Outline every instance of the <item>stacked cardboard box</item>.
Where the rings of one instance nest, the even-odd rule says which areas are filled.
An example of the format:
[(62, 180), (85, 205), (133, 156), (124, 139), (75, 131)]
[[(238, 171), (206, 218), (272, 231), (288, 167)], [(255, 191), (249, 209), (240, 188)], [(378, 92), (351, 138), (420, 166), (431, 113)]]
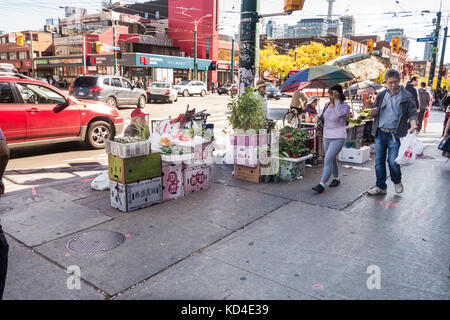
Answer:
[(153, 204), (162, 202), (161, 156), (159, 152), (136, 157), (122, 158), (112, 154), (108, 154), (111, 206), (125, 212), (128, 212), (149, 206)]

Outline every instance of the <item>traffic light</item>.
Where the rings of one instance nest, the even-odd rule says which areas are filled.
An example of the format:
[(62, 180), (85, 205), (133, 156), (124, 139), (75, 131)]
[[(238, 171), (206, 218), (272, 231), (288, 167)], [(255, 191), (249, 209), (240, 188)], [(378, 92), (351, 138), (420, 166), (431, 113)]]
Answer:
[(367, 54), (371, 54), (373, 53), (374, 45), (374, 41), (372, 40), (368, 40), (367, 43)]
[(302, 10), (305, 0), (285, 0), (284, 3), (284, 12), (289, 12), (293, 11)]
[(101, 42), (96, 42), (95, 45), (96, 49), (96, 53), (101, 53)]
[(211, 65), (209, 66), (209, 70), (216, 70), (217, 68), (217, 61), (212, 61)]
[(447, 71), (446, 67), (442, 67), (441, 70), (441, 75), (444, 76), (445, 76)]
[(392, 52), (397, 53), (399, 53), (400, 49), (399, 41), (399, 37), (394, 37), (393, 36), (391, 45), (392, 49)]
[(23, 46), (24, 43), (23, 38), (23, 34), (21, 33), (16, 33), (16, 44), (22, 46)]
[(353, 43), (352, 41), (348, 41), (347, 43), (346, 50), (346, 54), (349, 55), (353, 53)]
[(341, 54), (342, 47), (342, 43), (336, 43), (335, 48), (335, 54), (336, 56), (340, 56)]

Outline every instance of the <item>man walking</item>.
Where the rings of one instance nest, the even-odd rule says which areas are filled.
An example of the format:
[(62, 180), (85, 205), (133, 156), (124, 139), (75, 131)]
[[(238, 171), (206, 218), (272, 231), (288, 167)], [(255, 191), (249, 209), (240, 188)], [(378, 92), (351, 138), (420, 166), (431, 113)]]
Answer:
[(415, 76), (411, 78), (411, 79), (407, 84), (405, 88), (413, 97), (416, 104), (416, 109), (419, 110), (419, 103), (417, 87), (418, 85), (418, 77)]
[(418, 90), (419, 105), (418, 122), (417, 127), (417, 131), (419, 134), (422, 128), (422, 124), (424, 117), (425, 113), (428, 109), (430, 105), (431, 97), (431, 93), (427, 90), (425, 81), (420, 84), (421, 87)]
[[(7, 268), (8, 256), (9, 247), (3, 232), (0, 223), (0, 300), (2, 300), (3, 293), (5, 285)], [(5, 188), (4, 184), (2, 180), (9, 158), (9, 151), (6, 140), (0, 127), (0, 198), (4, 194)]]
[(290, 105), (291, 108), (296, 108), (299, 113), (301, 113), (303, 108), (308, 101), (308, 97), (306, 95), (302, 90), (303, 89), (297, 89), (293, 94)]
[(403, 186), (401, 180), (401, 168), (395, 161), (398, 155), (400, 144), (400, 138), (406, 136), (408, 131), (408, 119), (411, 125), (409, 132), (412, 133), (417, 129), (417, 111), (416, 104), (412, 95), (404, 88), (400, 86), (400, 74), (397, 70), (391, 69), (386, 72), (385, 76), (387, 89), (379, 93), (372, 108), (371, 113), (374, 120), (371, 133), (375, 138), (376, 164), (375, 163), (376, 177), (376, 186), (367, 192), (370, 195), (385, 195), (387, 192), (386, 177), (386, 156), (388, 162), (391, 178), (395, 186), (396, 193), (403, 193)]

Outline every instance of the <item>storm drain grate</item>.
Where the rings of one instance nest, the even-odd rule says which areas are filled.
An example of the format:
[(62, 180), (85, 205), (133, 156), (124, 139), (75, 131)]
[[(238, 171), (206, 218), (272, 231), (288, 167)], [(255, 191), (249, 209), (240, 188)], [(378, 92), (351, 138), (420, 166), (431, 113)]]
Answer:
[(125, 240), (125, 236), (121, 233), (109, 231), (92, 231), (83, 233), (72, 239), (67, 243), (67, 249), (73, 252), (77, 253), (90, 254), (94, 254), (111, 250), (117, 247), (122, 244)]

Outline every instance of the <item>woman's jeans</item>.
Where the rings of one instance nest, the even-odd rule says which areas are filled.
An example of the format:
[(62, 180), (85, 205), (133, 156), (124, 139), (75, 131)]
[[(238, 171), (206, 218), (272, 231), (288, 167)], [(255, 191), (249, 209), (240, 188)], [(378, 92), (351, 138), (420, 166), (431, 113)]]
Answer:
[(395, 184), (401, 183), (401, 170), (400, 166), (395, 161), (396, 157), (397, 158), (400, 146), (400, 139), (397, 137), (395, 137), (395, 143), (391, 133), (385, 132), (378, 129), (375, 139), (376, 162), (375, 167), (377, 180), (375, 185), (380, 189), (385, 190), (387, 189), (386, 178), (387, 180), (386, 171), (386, 156), (388, 163), (392, 182)]
[(324, 138), (323, 140), (325, 153), (324, 166), (323, 174), (320, 182), (326, 183), (330, 177), (332, 173), (335, 178), (338, 178), (339, 174), (338, 173), (338, 169), (337, 156), (342, 149), (345, 143), (346, 138), (338, 138), (334, 139)]
[(2, 297), (5, 285), (7, 269), (8, 261), (8, 255), (9, 247), (0, 224), (0, 300), (2, 300)]

